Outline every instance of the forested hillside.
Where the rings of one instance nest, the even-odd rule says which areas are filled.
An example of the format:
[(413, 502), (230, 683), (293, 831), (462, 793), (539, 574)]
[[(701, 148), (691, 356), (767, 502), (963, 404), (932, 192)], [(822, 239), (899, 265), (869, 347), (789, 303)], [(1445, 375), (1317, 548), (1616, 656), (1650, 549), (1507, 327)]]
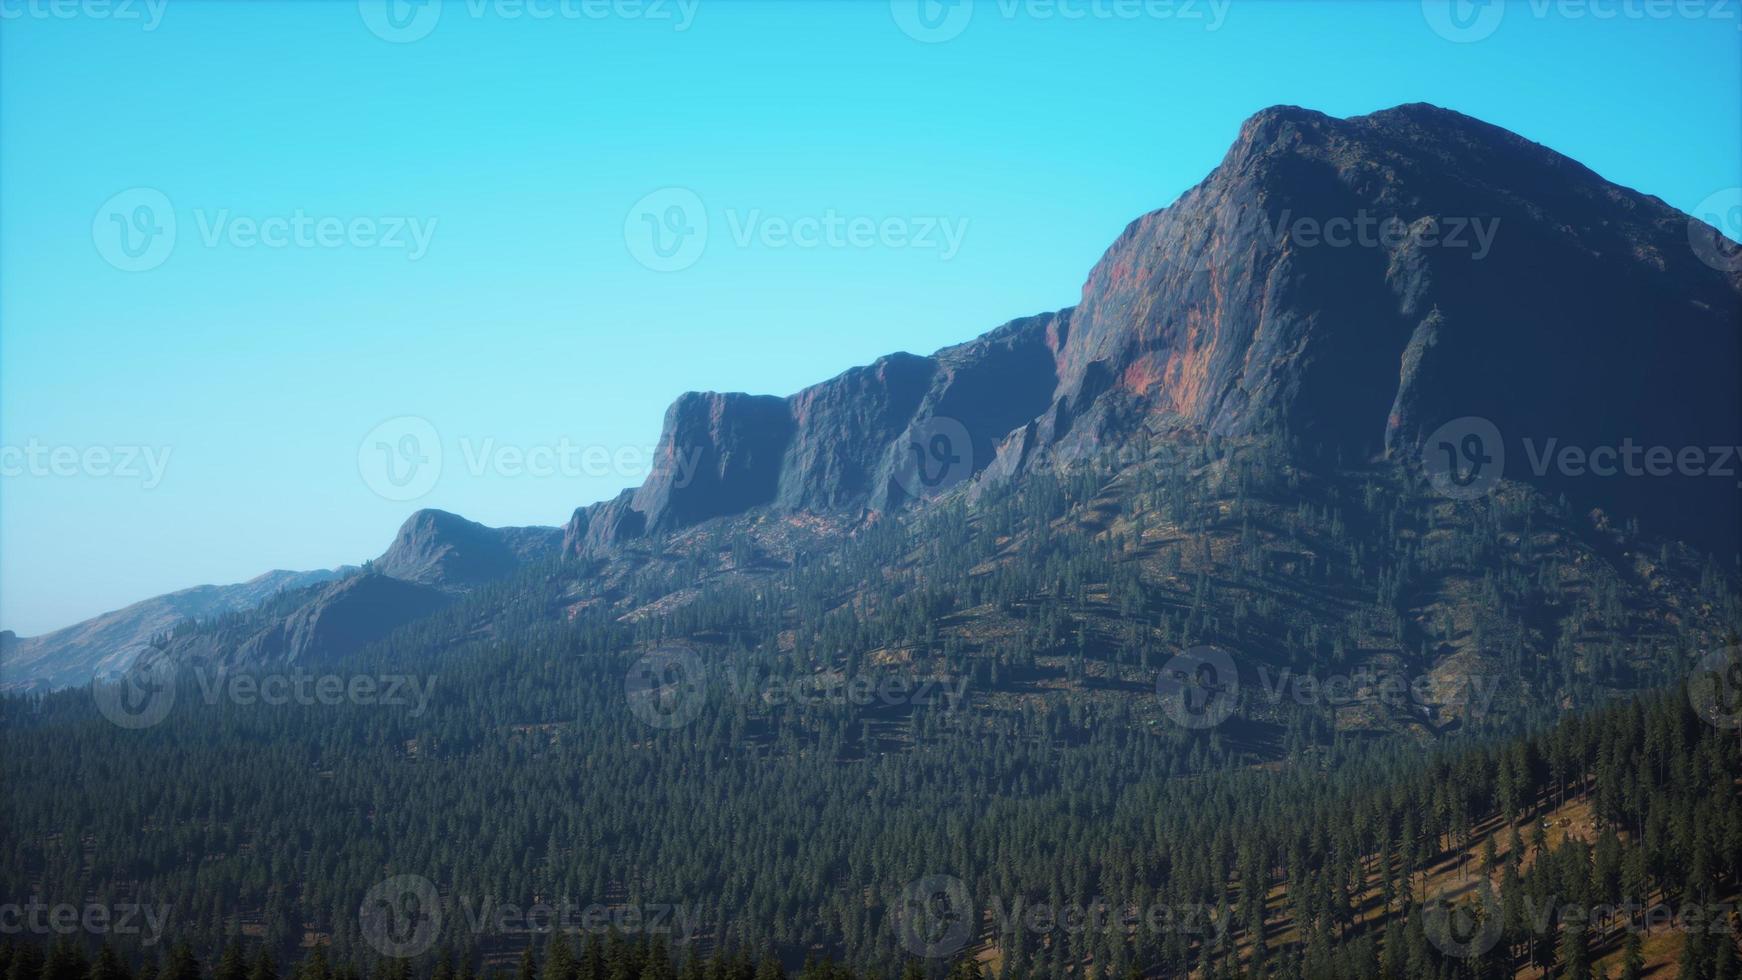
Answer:
[[(1458, 976), (1550, 965), (1557, 971), (1625, 950), (1625, 929), (1519, 919), (1520, 902), (1656, 903), (1680, 909), (1732, 900), (1742, 859), (1736, 734), (1675, 687), (1730, 642), (1738, 614), (1730, 572), (1689, 550), (1566, 508), (1516, 483), (1477, 501), (1446, 501), (1395, 468), (1297, 464), (1268, 443), (1186, 442), (1174, 436), (1132, 462), (1106, 461), (869, 524), (838, 548), (818, 544), (841, 531), (820, 518), (745, 517), (646, 540), (614, 561), (548, 561), (475, 592), (340, 663), (299, 664), (298, 672), (397, 682), (402, 697), (269, 704), (236, 696), (235, 676), (177, 656), (179, 642), (236, 621), (187, 628), (159, 654), (179, 671), (162, 721), (133, 729), (109, 723), (86, 691), (8, 702), (6, 893), (168, 906), (172, 936), (209, 961), (228, 942), (289, 960), (314, 943), (331, 964), (376, 972), (381, 936), (361, 910), (384, 882), (428, 882), (439, 928), (391, 970), (432, 971), (443, 946), (472, 966), (503, 965), (547, 937), (503, 907), (575, 909), (670, 945), (675, 970), (692, 954), (834, 960), (879, 976), (973, 960), (1001, 976), (1119, 975)], [(1432, 942), (1442, 863), (1492, 837), (1497, 861), (1455, 869), (1462, 885), (1489, 871), (1505, 923), (1494, 946), (1467, 960)], [(1226, 716), (1182, 713), (1157, 691), (1183, 651), (1212, 645), (1236, 668), (1190, 696), (1228, 699)], [(1578, 798), (1589, 800), (1593, 839), (1542, 850), (1540, 816)], [(1696, 976), (1726, 976), (1734, 942), (1701, 934), (1685, 947)], [(1094, 908), (1154, 911), (1157, 925), (1066, 927)]]

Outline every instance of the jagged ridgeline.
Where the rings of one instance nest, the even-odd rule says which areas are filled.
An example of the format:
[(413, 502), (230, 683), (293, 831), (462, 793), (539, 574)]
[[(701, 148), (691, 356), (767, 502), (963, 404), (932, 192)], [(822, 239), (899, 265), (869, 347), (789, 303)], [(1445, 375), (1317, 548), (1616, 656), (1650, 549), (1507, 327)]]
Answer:
[[(1678, 687), (1733, 644), (1738, 625), (1736, 481), (1691, 475), (1608, 479), (1532, 464), (1546, 446), (1735, 446), (1742, 423), (1737, 361), (1742, 278), (1691, 246), (1689, 217), (1512, 134), (1441, 109), (1408, 106), (1346, 121), (1284, 107), (1248, 119), (1222, 166), (1171, 206), (1135, 221), (1094, 268), (1074, 309), (1020, 320), (930, 357), (894, 355), (786, 398), (691, 393), (668, 411), (656, 474), (618, 499), (579, 509), (565, 528), (490, 529), (438, 511), (415, 515), (386, 554), (358, 573), (175, 631), (149, 657), (174, 697), (151, 725), (112, 725), (84, 690), (8, 704), (6, 892), (163, 903), (207, 963), (230, 936), (289, 957), (323, 943), (332, 962), (373, 970), (379, 949), (358, 909), (383, 881), (411, 875), (436, 892), (441, 935), (409, 968), (433, 972), (440, 948), (501, 968), (546, 938), (481, 914), (483, 904), (665, 911), (674, 970), (687, 955), (835, 959), (878, 976), (974, 961), (1003, 976), (1306, 974), (1411, 977), (1554, 968), (1627, 954), (1626, 930), (1507, 924), (1496, 944), (1465, 958), (1432, 941), (1433, 899), (1488, 870), (1504, 897), (1580, 894), (1710, 906), (1736, 895), (1736, 733)], [(1423, 472), (1423, 444), (1449, 422), (1475, 417), (1490, 425), (1505, 467), (1474, 489)], [(405, 681), (410, 698), (245, 704), (227, 684), (245, 674)], [(1063, 930), (1004, 915), (1017, 903), (1171, 909), (1170, 927)], [(1725, 945), (1652, 932), (1641, 958), (1719, 971)], [(1339, 247), (1301, 233), (1362, 217), (1409, 232)], [(915, 933), (912, 889), (958, 909)], [(1638, 880), (1607, 875), (1615, 861), (1642, 863)]]

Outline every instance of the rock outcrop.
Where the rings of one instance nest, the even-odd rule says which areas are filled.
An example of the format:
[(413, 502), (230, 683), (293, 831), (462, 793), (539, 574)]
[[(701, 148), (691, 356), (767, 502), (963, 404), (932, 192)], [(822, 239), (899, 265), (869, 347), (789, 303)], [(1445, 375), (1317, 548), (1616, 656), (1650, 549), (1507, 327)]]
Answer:
[(1742, 442), (1742, 260), (1716, 232), (1654, 198), (1611, 183), (1569, 158), (1502, 129), (1448, 110), (1416, 104), (1343, 120), (1294, 106), (1266, 109), (1246, 121), (1220, 166), (1171, 205), (1134, 220), (1091, 271), (1076, 308), (1017, 321), (929, 357), (894, 354), (783, 399), (735, 394), (684, 394), (667, 413), (658, 472), (636, 491), (578, 511), (565, 530), (564, 553), (590, 554), (632, 537), (749, 510), (862, 512), (889, 509), (939, 489), (912, 476), (912, 466), (963, 460), (967, 476), (989, 481), (1128, 444), (1147, 421), (1161, 419), (1226, 436), (1278, 434), (1305, 453), (1416, 461), (1423, 439), (1447, 421), (1473, 415), (1491, 422), (1504, 439), (1505, 476), (1537, 481), (1691, 539), (1713, 538), (1733, 549), (1741, 528), (1735, 477), (1602, 477), (1541, 462), (1561, 447), (1725, 448)]

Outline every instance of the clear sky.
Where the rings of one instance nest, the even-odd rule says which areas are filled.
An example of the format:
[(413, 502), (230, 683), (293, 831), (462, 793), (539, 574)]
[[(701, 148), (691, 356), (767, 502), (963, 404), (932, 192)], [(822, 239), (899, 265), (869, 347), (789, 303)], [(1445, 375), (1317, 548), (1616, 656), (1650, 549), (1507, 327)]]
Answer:
[(636, 483), (667, 403), (687, 388), (787, 393), (893, 350), (928, 352), (1016, 317), (1073, 304), (1089, 267), (1129, 220), (1170, 201), (1214, 167), (1247, 114), (1289, 102), (1344, 116), (1417, 100), (1446, 105), (1517, 131), (1685, 210), (1742, 181), (1742, 28), (1736, 9), (1612, 0), (1445, 8), (1401, 2), (994, 0), (941, 8), (900, 1), (455, 0), (439, 7), (328, 0), (0, 0), (0, 582), (0, 625), (29, 636), (175, 587), (242, 580), (269, 569), (328, 567), (377, 555), (413, 509), (438, 506), (490, 524), (563, 522), (574, 508)]

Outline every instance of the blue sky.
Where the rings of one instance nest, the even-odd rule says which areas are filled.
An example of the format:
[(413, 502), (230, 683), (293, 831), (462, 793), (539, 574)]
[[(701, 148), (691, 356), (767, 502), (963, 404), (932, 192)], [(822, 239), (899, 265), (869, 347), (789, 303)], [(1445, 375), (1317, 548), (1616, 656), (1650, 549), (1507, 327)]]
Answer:
[(909, 0), (818, 3), (478, 0), (386, 11), (376, 0), (278, 3), (231, 0), (0, 0), (0, 447), (0, 625), (30, 635), (173, 588), (245, 579), (268, 569), (328, 567), (377, 555), (412, 509), (439, 506), (491, 524), (563, 522), (574, 508), (635, 483), (667, 403), (688, 388), (786, 393), (892, 350), (931, 351), (1016, 317), (1072, 304), (1092, 263), (1131, 218), (1167, 203), (1214, 167), (1247, 114), (1292, 102), (1344, 116), (1420, 99), (1456, 108), (1527, 135), (1685, 210), (1742, 181), (1742, 34), (1735, 9), (1684, 6), (1654, 17), (1636, 0), (1444, 8), (1401, 2), (982, 0), (968, 7), (917, 9)]

